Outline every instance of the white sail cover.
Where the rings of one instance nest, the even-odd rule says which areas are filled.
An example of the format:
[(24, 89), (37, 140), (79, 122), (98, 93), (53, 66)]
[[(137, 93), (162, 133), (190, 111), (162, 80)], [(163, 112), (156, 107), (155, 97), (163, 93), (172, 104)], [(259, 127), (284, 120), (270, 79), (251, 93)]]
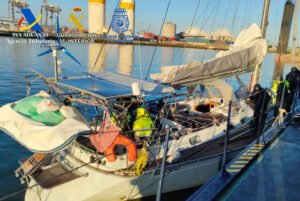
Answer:
[(234, 44), (228, 48), (230, 50), (218, 52), (216, 56), (211, 60), (206, 61), (202, 62), (194, 61), (190, 62), (189, 64), (177, 66), (166, 66), (161, 68), (161, 73), (151, 74), (152, 79), (161, 83), (167, 83), (177, 85), (189, 86), (204, 82), (222, 78), (245, 72), (253, 71), (254, 66), (262, 63), (263, 59), (267, 52), (267, 45), (266, 40), (262, 39), (261, 32), (260, 28), (256, 24), (252, 24), (250, 27), (242, 31), (236, 39)]
[(90, 127), (81, 114), (74, 108), (67, 106), (62, 106), (61, 111), (64, 107), (64, 114), (65, 118), (62, 122), (57, 125), (53, 126), (47, 126), (43, 123), (36, 121), (25, 116), (15, 111), (12, 107), (13, 104), (9, 103), (0, 108), (0, 129), (12, 137), (21, 144), (30, 150), (34, 152), (44, 152), (44, 153), (56, 151), (62, 149), (75, 139), (81, 133), (90, 131)]

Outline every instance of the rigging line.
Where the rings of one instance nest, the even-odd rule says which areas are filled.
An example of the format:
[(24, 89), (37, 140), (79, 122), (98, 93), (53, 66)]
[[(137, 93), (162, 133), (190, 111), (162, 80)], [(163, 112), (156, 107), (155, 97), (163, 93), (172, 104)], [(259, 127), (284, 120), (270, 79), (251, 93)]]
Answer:
[(132, 188), (128, 196), (126, 197), (130, 198), (133, 192), (139, 181), (141, 177), (138, 177), (135, 182), (135, 183)]
[(200, 25), (200, 29), (202, 29), (203, 31), (203, 29), (208, 22), (211, 18), (211, 16), (216, 8), (218, 4), (218, 2), (217, 0), (214, 6), (214, 8), (213, 6), (210, 12), (209, 17), (208, 15), (206, 21), (205, 19), (202, 25), (201, 27)]
[(207, 11), (209, 6), (211, 2), (210, 0), (208, 2), (201, 13), (200, 14), (198, 18), (199, 19), (197, 19), (195, 24), (198, 24), (202, 16), (208, 12), (204, 12)]
[(138, 50), (139, 64), (140, 76), (141, 86), (142, 84), (141, 88), (142, 86), (142, 92), (143, 90), (143, 77), (142, 66), (141, 51), (141, 47), (139, 37), (138, 38)]
[[(195, 19), (196, 16), (200, 5), (200, 1), (202, 0), (198, 0), (198, 1), (194, 15), (191, 23), (191, 27), (193, 26)], [(169, 96), (166, 101), (165, 102), (164, 106), (162, 108), (166, 107), (168, 102)], [(166, 112), (166, 116), (168, 115), (171, 108), (169, 107), (167, 111)], [(159, 114), (157, 114), (154, 121), (155, 123), (158, 119)], [(176, 71), (176, 75), (178, 71), (180, 65), (178, 65)], [(190, 34), (191, 29), (190, 27), (189, 34)], [(170, 96), (171, 92), (169, 92), (169, 94)], [(160, 133), (161, 135), (162, 130)]]
[[(196, 15), (198, 11), (201, 0), (198, 0), (198, 1), (194, 15), (192, 19), (191, 26), (190, 27), (192, 27), (194, 23)], [(189, 36), (190, 34), (191, 28), (189, 30)]]
[(248, 9), (247, 18), (247, 24), (250, 24), (251, 23), (250, 19), (251, 13), (254, 9), (254, 5), (253, 0), (250, 0), (250, 4)]
[[(204, 20), (202, 25), (200, 25), (200, 30), (203, 30), (205, 26), (208, 22), (210, 19), (210, 15), (211, 17), (218, 3), (218, 1), (215, 1), (216, 3), (212, 8), (210, 11), (209, 16), (208, 14), (207, 19), (205, 18), (203, 18), (207, 20)], [(204, 54), (202, 54), (201, 60), (204, 60), (205, 55), (208, 55), (208, 53), (206, 50)], [(211, 33), (209, 33), (210, 35), (211, 37)]]
[(167, 15), (171, 2), (171, 0), (169, 0), (168, 3), (165, 13), (163, 20), (163, 22), (161, 26), (158, 38), (156, 42), (156, 43), (153, 54), (152, 55), (148, 69), (146, 75), (145, 79), (147, 80), (147, 79), (149, 75), (150, 71), (154, 58), (157, 48), (157, 45), (161, 36), (162, 31)]
[(229, 11), (230, 5), (230, 3), (227, 3), (227, 6), (224, 18), (223, 17), (222, 27), (226, 26), (225, 25), (225, 23), (227, 19)]
[(188, 35), (189, 37), (192, 28), (194, 24), (195, 18), (197, 14), (200, 4), (201, 0), (198, 0), (198, 1), (195, 12), (194, 13), (191, 24), (189, 30)]
[[(198, 3), (196, 7), (195, 13), (192, 21), (191, 26), (189, 30), (189, 34), (190, 34), (192, 26), (195, 24), (198, 24), (202, 16), (204, 16), (204, 18), (206, 18), (206, 14), (209, 12), (203, 12), (205, 11), (207, 11), (208, 8), (211, 2), (212, 1), (208, 1), (202, 12), (200, 14), (197, 20), (195, 20), (196, 15), (198, 11), (200, 5), (200, 1), (198, 1)], [(189, 51), (185, 51), (182, 57), (183, 58), (187, 57), (185, 56), (189, 54)], [(179, 64), (176, 71), (176, 75), (179, 67)], [(200, 25), (200, 30), (202, 30), (201, 26)]]
[(249, 11), (250, 5), (249, 1), (247, 0), (246, 1), (244, 4), (245, 8), (244, 6), (244, 14), (243, 12), (244, 16), (243, 20), (240, 20), (241, 24), (241, 28), (244, 29), (242, 28), (247, 27), (247, 19), (248, 15), (247, 11)]
[[(189, 30), (188, 35), (189, 36), (195, 20), (196, 15), (197, 15), (201, 0), (198, 0), (198, 2), (196, 6), (196, 7), (192, 20)], [(183, 59), (187, 56), (188, 52), (186, 51), (185, 50), (183, 55), (182, 53), (182, 59)], [(175, 76), (177, 75), (179, 67), (181, 66), (179, 65), (178, 64), (176, 71)], [(186, 43), (185, 45), (184, 43), (183, 48), (185, 48)]]
[(210, 29), (210, 32), (212, 32), (213, 27), (215, 23), (216, 16), (218, 12), (220, 3), (218, 3), (220, 0), (218, 0), (216, 5), (216, 8), (215, 13), (213, 17), (212, 25)]
[(231, 27), (232, 32), (234, 29), (235, 21), (237, 13), (237, 9), (239, 1), (237, 0), (235, 2), (235, 7), (234, 12), (233, 19)]
[[(102, 52), (106, 43), (107, 43), (107, 40), (104, 39), (104, 42), (103, 42), (100, 50), (98, 54), (94, 64), (92, 68), (92, 70), (94, 70), (96, 66)], [(111, 22), (107, 32), (108, 34), (110, 32), (112, 25), (112, 24)], [(118, 2), (115, 9), (117, 9), (119, 7), (120, 3), (121, 0), (118, 0)]]

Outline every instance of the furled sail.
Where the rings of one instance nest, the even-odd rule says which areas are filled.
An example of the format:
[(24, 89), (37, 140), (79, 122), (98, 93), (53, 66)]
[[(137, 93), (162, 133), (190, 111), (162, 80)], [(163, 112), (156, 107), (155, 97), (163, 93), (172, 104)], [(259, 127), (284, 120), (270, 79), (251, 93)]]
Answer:
[(249, 72), (254, 70), (255, 65), (258, 65), (262, 63), (263, 59), (267, 52), (267, 45), (266, 41), (262, 38), (261, 34), (261, 30), (256, 24), (252, 24), (251, 26), (246, 29), (242, 31), (236, 39), (234, 44), (228, 49), (230, 50), (218, 52), (216, 56), (212, 59), (204, 62), (192, 61), (189, 64), (177, 66), (166, 66), (161, 68), (161, 73), (151, 74), (152, 79), (161, 83), (167, 83), (175, 85), (189, 86), (230, 76), (246, 72)]

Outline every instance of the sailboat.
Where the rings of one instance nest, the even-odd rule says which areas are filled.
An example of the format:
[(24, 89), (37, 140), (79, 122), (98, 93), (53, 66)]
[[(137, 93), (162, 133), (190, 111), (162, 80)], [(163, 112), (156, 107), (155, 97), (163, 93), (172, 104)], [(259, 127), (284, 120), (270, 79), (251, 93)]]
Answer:
[[(229, 107), (228, 102), (234, 100), (230, 123), (229, 158), (233, 157), (256, 137), (248, 124), (254, 113), (245, 100), (236, 101), (232, 87), (220, 79), (226, 76), (250, 71), (257, 65), (261, 64), (266, 53), (266, 44), (257, 25), (253, 25), (243, 32), (229, 51), (221, 52), (214, 59), (203, 62), (195, 62), (179, 67), (162, 69), (162, 74), (153, 75), (152, 78), (160, 82), (145, 80), (141, 83), (140, 79), (109, 72), (90, 73), (82, 71), (58, 71), (56, 51), (63, 51), (74, 60), (79, 63), (71, 53), (58, 43), (39, 56), (53, 52), (54, 64), (54, 71), (41, 72), (37, 69), (32, 69), (35, 75), (45, 81), (49, 88), (49, 92), (42, 92), (15, 102), (2, 106), (0, 110), (1, 129), (34, 153), (31, 157), (20, 161), (21, 165), (16, 171), (16, 175), (20, 177), (21, 182), (26, 182), (28, 186), (25, 197), (26, 201), (43, 200), (128, 200), (155, 195), (160, 172), (160, 165), (165, 152), (167, 156), (167, 163), (165, 171), (165, 186), (162, 192), (169, 192), (201, 185), (219, 170), (223, 149), (223, 139)], [(182, 95), (176, 89), (186, 87), (194, 92)], [(84, 105), (90, 113), (90, 118), (79, 111)], [(170, 136), (167, 151), (163, 146), (166, 136)], [(135, 119), (133, 126), (129, 121)], [(135, 123), (143, 118), (141, 124)]]
[[(22, 182), (26, 182), (29, 188), (26, 192), (25, 200), (117, 200), (121, 199), (128, 200), (148, 196), (155, 195), (162, 157), (165, 151), (163, 144), (166, 134), (170, 132), (169, 148), (167, 152), (167, 161), (164, 192), (168, 192), (200, 185), (206, 181), (219, 169), (222, 156), (224, 131), (226, 127), (229, 100), (236, 100), (232, 87), (220, 79), (221, 74), (248, 71), (250, 67), (260, 63), (266, 51), (266, 45), (260, 37), (255, 37), (247, 43), (234, 46), (227, 52), (222, 52), (220, 57), (201, 63), (195, 62), (179, 69), (180, 74), (183, 75), (184, 69), (198, 73), (197, 78), (190, 76), (170, 76), (177, 85), (168, 85), (144, 80), (142, 90), (139, 89), (140, 80), (129, 76), (106, 72), (93, 73), (83, 72), (54, 71), (40, 73), (37, 69), (33, 69), (34, 74), (45, 81), (53, 93), (42, 92), (10, 104), (4, 105), (0, 110), (0, 120), (7, 123), (0, 126), (3, 130), (34, 153), (31, 157), (22, 161), (20, 167), (15, 173), (20, 176)], [(235, 103), (231, 118), (231, 138), (229, 155), (233, 157), (237, 153), (255, 138), (247, 124), (251, 119), (253, 111), (243, 100)], [(126, 129), (126, 120), (128, 112), (133, 104), (138, 104), (137, 110), (143, 113), (143, 117), (157, 119), (152, 127), (139, 129)], [(176, 96), (174, 87), (197, 86), (200, 82), (203, 95), (197, 93), (182, 99)], [(93, 121), (89, 121), (73, 106), (83, 105), (94, 106), (98, 110)], [(260, 36), (253, 34), (253, 30), (261, 31), (254, 25), (242, 32), (241, 36), (247, 35)], [(140, 139), (135, 138), (137, 132), (150, 132), (150, 135)], [(210, 66), (214, 70), (208, 80), (204, 66)], [(159, 95), (163, 96), (157, 100), (150, 99)], [(54, 50), (65, 49), (58, 44), (59, 48), (55, 47)], [(45, 112), (53, 118), (45, 118)], [(170, 131), (166, 130), (166, 126), (170, 126)], [(159, 107), (161, 101), (165, 106)], [(220, 75), (213, 78), (219, 71)], [(52, 51), (47, 50), (43, 55)], [(43, 112), (43, 105), (47, 110)]]

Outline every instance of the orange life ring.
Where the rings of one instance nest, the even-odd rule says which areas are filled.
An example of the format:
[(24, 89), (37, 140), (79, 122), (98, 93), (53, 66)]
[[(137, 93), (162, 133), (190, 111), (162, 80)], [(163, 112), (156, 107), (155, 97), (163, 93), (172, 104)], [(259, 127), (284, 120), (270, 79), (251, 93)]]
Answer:
[(131, 139), (127, 137), (122, 135), (118, 135), (110, 146), (105, 150), (105, 154), (107, 161), (112, 162), (114, 162), (117, 158), (116, 153), (115, 155), (114, 147), (117, 145), (121, 145), (125, 146), (128, 154), (128, 161), (133, 162), (135, 162), (137, 159), (137, 149), (135, 144)]

